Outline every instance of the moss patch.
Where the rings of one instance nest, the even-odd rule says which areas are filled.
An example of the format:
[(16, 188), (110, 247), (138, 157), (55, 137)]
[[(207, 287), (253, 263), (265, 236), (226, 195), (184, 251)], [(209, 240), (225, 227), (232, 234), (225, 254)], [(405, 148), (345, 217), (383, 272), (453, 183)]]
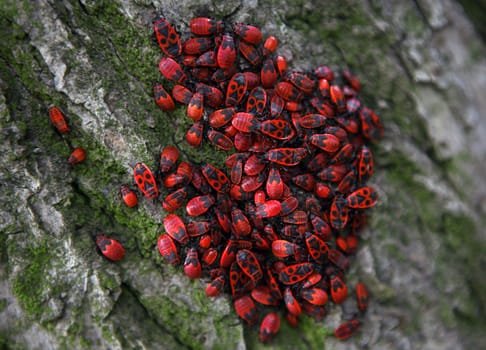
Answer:
[(484, 20), (486, 13), (486, 0), (459, 0), (458, 2), (462, 5), (466, 13), (470, 18), (479, 34), (480, 34), (482, 38), (486, 43), (486, 24)]
[(281, 321), (281, 325), (279, 333), (275, 337), (269, 344), (263, 344), (258, 340), (259, 332), (258, 327), (253, 327), (245, 326), (245, 340), (249, 349), (270, 349), (289, 350), (306, 348), (307, 349), (316, 349), (324, 350), (326, 347), (326, 338), (334, 332), (326, 328), (322, 323), (303, 315), (299, 317), (299, 324), (298, 328), (291, 327), (285, 319), (284, 315), (280, 313)]
[[(175, 285), (171, 293), (188, 293), (191, 300), (194, 300), (198, 308), (190, 307), (180, 302), (167, 298), (144, 299), (141, 301), (147, 308), (152, 317), (176, 338), (178, 342), (192, 349), (205, 349), (205, 333), (213, 333), (204, 329), (205, 327), (216, 330), (218, 340), (215, 343), (221, 348), (235, 348), (236, 344), (240, 337), (240, 330), (234, 325), (229, 324), (230, 319), (225, 318), (202, 324), (196, 320), (209, 320), (213, 319), (208, 302), (204, 300), (204, 291), (197, 288), (192, 289), (189, 291), (180, 291)], [(198, 307), (202, 305), (206, 305), (201, 309)]]
[(484, 291), (486, 287), (486, 281), (483, 276), (486, 268), (486, 259), (484, 255), (486, 244), (478, 238), (475, 224), (469, 217), (452, 214), (446, 214), (443, 218), (443, 242), (441, 246), (440, 263), (440, 270), (436, 277), (436, 282), (440, 288), (444, 286), (450, 285), (451, 281), (462, 281), (456, 287), (454, 293), (447, 302), (442, 302), (440, 314), (445, 324), (457, 325), (464, 336), (466, 347), (473, 348), (480, 346), (478, 342), (486, 325), (486, 297)]
[(40, 317), (43, 311), (43, 304), (45, 300), (45, 290), (44, 288), (46, 284), (45, 277), (50, 267), (51, 257), (46, 241), (37, 246), (30, 246), (25, 251), (25, 256), (28, 256), (28, 263), (20, 274), (15, 277), (12, 282), (14, 294), (22, 307), (28, 314), (36, 318)]

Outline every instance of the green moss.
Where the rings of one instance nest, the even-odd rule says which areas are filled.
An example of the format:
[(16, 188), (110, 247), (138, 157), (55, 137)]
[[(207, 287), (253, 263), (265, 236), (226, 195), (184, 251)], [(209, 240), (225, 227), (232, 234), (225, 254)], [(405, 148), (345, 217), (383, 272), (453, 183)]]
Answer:
[[(408, 261), (409, 261), (409, 257), (403, 254), (403, 253), (399, 247), (394, 243), (388, 243), (383, 245), (383, 247), (390, 255), (395, 257), (396, 260), (404, 263)], [(406, 243), (408, 242), (403, 242)]]
[[(327, 328), (322, 324), (309, 317), (299, 317), (299, 328), (303, 329), (305, 333), (303, 338), (303, 343), (308, 344), (310, 349), (320, 349), (325, 350), (326, 338), (333, 335), (333, 330)], [(288, 324), (284, 322), (286, 327), (282, 328), (282, 332), (286, 335), (289, 330), (296, 331), (294, 328), (289, 328)], [(284, 344), (289, 342), (296, 337), (292, 336), (289, 340), (287, 335), (284, 339)], [(297, 341), (295, 347), (299, 346)]]
[(305, 6), (307, 3), (303, 1), (295, 1), (290, 4), (290, 9), (286, 13), (286, 21), (297, 30), (305, 32), (318, 28), (324, 33), (329, 33), (328, 38), (339, 38), (348, 33), (350, 29), (342, 31), (343, 28), (351, 23), (358, 26), (366, 24), (366, 20), (358, 7), (350, 3), (339, 3), (327, 2), (325, 11), (315, 11), (315, 9), (309, 6)]
[(438, 266), (439, 270), (434, 279), (439, 289), (446, 285), (450, 285), (450, 279), (461, 281), (461, 286), (455, 290), (453, 295), (441, 302), (440, 315), (444, 324), (457, 326), (464, 334), (473, 335), (466, 342), (470, 348), (476, 347), (474, 343), (486, 325), (486, 297), (484, 293), (486, 289), (486, 281), (483, 276), (486, 265), (486, 259), (483, 254), (486, 249), (486, 244), (479, 239), (475, 223), (468, 216), (446, 213), (442, 217), (442, 230), (443, 234)]
[(28, 314), (38, 318), (40, 317), (43, 311), (43, 304), (45, 300), (45, 275), (50, 267), (51, 256), (46, 242), (42, 242), (37, 246), (31, 246), (25, 249), (24, 253), (28, 258), (28, 263), (20, 274), (17, 275), (12, 282), (14, 294), (22, 307)]
[(249, 349), (270, 349), (289, 350), (305, 348), (315, 350), (322, 350), (326, 348), (326, 338), (334, 332), (326, 328), (322, 323), (303, 315), (304, 316), (299, 317), (299, 326), (296, 328), (291, 327), (285, 319), (283, 315), (280, 315), (281, 319), (281, 326), (279, 332), (269, 344), (263, 344), (258, 339), (258, 327), (253, 327), (245, 326), (245, 341)]
[(80, 337), (77, 339), (73, 339), (73, 341), (71, 344), (69, 347), (70, 348), (74, 347), (73, 346), (72, 344), (76, 344), (74, 341), (74, 340), (79, 341), (79, 343), (81, 347), (86, 349), (90, 349), (94, 348), (93, 346), (93, 342), (90, 338), (83, 336), (84, 337)]
[(478, 239), (476, 227), (474, 223), (469, 217), (450, 214), (446, 214), (443, 219), (445, 234), (442, 245), (444, 262), (448, 260), (452, 264), (450, 257), (454, 257), (453, 264), (467, 282), (471, 293), (474, 297), (471, 302), (477, 302), (477, 305), (471, 307), (472, 314), (476, 316), (484, 322), (486, 322), (486, 297), (483, 292), (486, 288), (486, 281), (483, 277), (486, 264), (486, 259), (483, 253), (486, 249), (486, 244), (482, 241)]
[(236, 348), (235, 341), (241, 338), (241, 334), (240, 327), (236, 324), (228, 324), (227, 320), (221, 319), (217, 319), (213, 324), (216, 333), (217, 339), (223, 339), (223, 342), (216, 342), (211, 350), (225, 350), (230, 347)]
[(481, 41), (477, 40), (469, 43), (468, 42), (469, 50), (469, 58), (470, 60), (469, 65), (480, 65), (485, 55), (485, 49)]
[(118, 289), (120, 285), (120, 282), (112, 274), (104, 273), (99, 273), (99, 281), (101, 289), (106, 289), (112, 291), (114, 291)]
[(1, 264), (5, 264), (8, 260), (7, 249), (7, 239), (8, 233), (13, 232), (17, 229), (16, 228), (13, 224), (11, 226), (3, 228), (2, 232), (0, 234), (0, 262)]
[(442, 321), (443, 325), (450, 328), (457, 327), (457, 320), (453, 310), (450, 304), (447, 300), (441, 299), (439, 301), (439, 316)]
[(4, 311), (7, 307), (8, 306), (8, 302), (7, 299), (0, 299), (0, 313)]
[[(459, 252), (465, 248), (465, 245), (469, 246), (476, 243), (475, 240), (475, 236), (476, 230), (474, 222), (470, 218), (463, 216), (458, 216), (450, 214), (443, 217), (443, 227), (445, 231), (446, 235), (445, 237), (449, 247), (452, 250)], [(477, 248), (470, 247), (477, 251)]]
[[(381, 209), (385, 215), (393, 215), (398, 218), (400, 222), (415, 222), (419, 219), (418, 224), (424, 228), (434, 232), (440, 231), (441, 225), (441, 211), (437, 210), (436, 199), (435, 195), (415, 178), (424, 173), (410, 160), (406, 156), (397, 152), (386, 156), (386, 176), (387, 180), (393, 188), (400, 188), (400, 191), (394, 193), (393, 202)], [(405, 234), (402, 239), (407, 239)], [(394, 204), (400, 203), (398, 207)], [(377, 216), (382, 215), (381, 211)], [(386, 210), (391, 210), (388, 214)]]
[(209, 301), (204, 289), (202, 288), (201, 287), (199, 281), (196, 279), (192, 281), (192, 290), (191, 294), (192, 296), (192, 300), (197, 307), (199, 308), (201, 313), (204, 314), (208, 314), (211, 312), (210, 307)]
[(481, 36), (484, 42), (486, 40), (486, 25), (484, 19), (486, 15), (486, 0), (459, 0), (458, 2), (463, 6), (464, 10), (473, 23), (476, 29)]
[(195, 315), (191, 313), (189, 309), (181, 305), (176, 305), (174, 302), (167, 298), (160, 299), (159, 298), (152, 300), (146, 300), (151, 305), (151, 309), (157, 314), (156, 319), (160, 320), (159, 323), (164, 324), (164, 327), (173, 331), (175, 336), (184, 344), (190, 345), (196, 349), (201, 348), (201, 345), (198, 346), (199, 341), (193, 338), (193, 335), (190, 329), (191, 322), (188, 320), (195, 319), (199, 319)]
[[(217, 330), (218, 340), (218, 344), (223, 348), (234, 348), (237, 340), (239, 339), (239, 329), (229, 324), (230, 318), (225, 318), (217, 320), (213, 323), (202, 324), (193, 320), (208, 320), (212, 318), (210, 315), (211, 309), (207, 306), (198, 310), (192, 308), (188, 308), (185, 304), (166, 298), (150, 298), (141, 300), (144, 305), (150, 305), (149, 311), (154, 319), (172, 334), (182, 344), (193, 349), (204, 349), (204, 327)], [(196, 290), (200, 288), (195, 288), (190, 291), (186, 290), (182, 293), (188, 293), (191, 300), (196, 300), (198, 306), (204, 303), (202, 292)], [(173, 286), (172, 294), (175, 295), (182, 292), (177, 287)], [(208, 305), (206, 301), (205, 305)]]
[[(67, 349), (79, 348), (86, 349), (90, 349), (95, 348), (92, 339), (85, 334), (86, 330), (84, 327), (84, 317), (81, 310), (73, 310), (76, 312), (71, 316), (74, 321), (70, 323), (65, 336), (59, 338), (60, 344), (60, 348)], [(55, 331), (52, 328), (51, 331)]]
[(8, 343), (7, 336), (5, 334), (1, 333), (0, 334), (0, 349), (8, 349), (7, 344)]
[[(111, 46), (110, 49), (115, 51), (117, 60), (113, 60), (112, 63), (123, 69), (122, 74), (128, 74), (133, 76), (145, 86), (147, 92), (152, 88), (151, 76), (154, 69), (154, 63), (153, 58), (157, 53), (160, 57), (157, 46), (151, 41), (152, 27), (147, 21), (147, 26), (143, 28), (139, 27), (134, 27), (132, 23), (127, 23), (126, 18), (120, 12), (117, 4), (103, 2), (96, 11), (96, 23), (92, 23), (103, 30), (106, 34)], [(143, 52), (139, 48), (144, 48)]]
[(16, 339), (12, 339), (13, 337), (11, 332), (4, 332), (6, 333), (1, 332), (0, 335), (0, 349), (5, 350), (24, 350), (26, 349), (25, 344), (18, 343)]
[(407, 7), (405, 12), (401, 21), (405, 27), (405, 31), (416, 37), (421, 37), (425, 35), (428, 31), (427, 23), (425, 21), (423, 17), (420, 13), (416, 6), (409, 2), (409, 7)]
[(107, 325), (103, 325), (101, 328), (102, 330), (102, 334), (103, 338), (109, 342), (109, 343), (113, 343), (115, 339), (112, 329), (113, 328)]
[[(40, 100), (45, 99), (49, 96), (48, 91), (44, 84), (39, 84), (37, 79), (32, 79), (32, 77), (37, 76), (42, 69), (47, 67), (41, 67), (43, 61), (38, 52), (33, 47), (28, 44), (27, 35), (25, 31), (14, 19), (17, 15), (17, 11), (15, 6), (8, 4), (2, 4), (0, 20), (0, 34), (4, 41), (4, 45), (0, 46), (0, 55), (4, 63), (0, 67), (0, 77), (8, 83), (15, 82), (16, 86), (21, 80), (23, 87), (28, 88), (34, 97)], [(15, 79), (9, 78), (5, 79), (6, 72), (11, 76), (15, 76)], [(15, 105), (9, 102), (9, 106)]]

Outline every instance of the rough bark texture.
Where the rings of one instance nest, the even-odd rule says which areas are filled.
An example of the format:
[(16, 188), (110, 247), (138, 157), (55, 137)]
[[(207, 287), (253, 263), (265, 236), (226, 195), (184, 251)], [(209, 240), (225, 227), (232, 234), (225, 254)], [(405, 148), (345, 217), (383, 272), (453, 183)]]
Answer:
[[(199, 13), (221, 18), (238, 7), (238, 1), (89, 1), (3, 1), (0, 10), (0, 133), (0, 343), (8, 348), (50, 349), (97, 348), (231, 349), (262, 348), (254, 328), (246, 328), (237, 320), (228, 297), (206, 298), (203, 281), (190, 282), (180, 271), (163, 263), (155, 247), (163, 211), (145, 199), (137, 210), (124, 207), (118, 195), (119, 185), (132, 182), (130, 166), (140, 160), (154, 165), (159, 148), (180, 139), (188, 126), (182, 108), (169, 115), (157, 109), (151, 97), (152, 83), (162, 80), (156, 66), (162, 54), (152, 39), (151, 19), (159, 12), (184, 31), (190, 19)], [(335, 69), (352, 68), (363, 80), (363, 100), (380, 115), (386, 127), (386, 139), (373, 148), (377, 170), (372, 183), (380, 190), (380, 203), (375, 209), (348, 278), (352, 285), (360, 278), (368, 284), (373, 298), (359, 335), (343, 344), (328, 336), (346, 314), (346, 308), (331, 307), (324, 323), (303, 318), (297, 330), (283, 324), (282, 331), (268, 349), (468, 349), (484, 347), (486, 322), (485, 261), (486, 167), (486, 72), (485, 47), (458, 3), (449, 0), (383, 1), (247, 0), (231, 20), (260, 25), (265, 35), (275, 35), (280, 41), (279, 51), (291, 59), (292, 69), (301, 70), (326, 63)], [(52, 103), (66, 111), (73, 131), (67, 138), (72, 145), (81, 145), (89, 151), (86, 163), (71, 168), (66, 162), (70, 147), (54, 131), (47, 118), (47, 106)], [(97, 252), (92, 236), (100, 231), (112, 234), (127, 246), (126, 260), (111, 264)], [(225, 156), (208, 146), (196, 152), (181, 144), (194, 159), (208, 158), (217, 163)]]

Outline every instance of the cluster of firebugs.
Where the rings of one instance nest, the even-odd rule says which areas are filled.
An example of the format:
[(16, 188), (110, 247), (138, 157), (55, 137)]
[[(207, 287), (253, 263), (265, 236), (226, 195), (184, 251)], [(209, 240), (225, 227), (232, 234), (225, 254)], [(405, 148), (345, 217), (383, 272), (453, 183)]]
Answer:
[[(177, 102), (185, 107), (192, 124), (184, 137), (188, 144), (198, 148), (206, 140), (218, 148), (229, 152), (225, 162), (228, 172), (211, 164), (196, 164), (179, 159), (179, 149), (173, 145), (163, 148), (155, 175), (145, 163), (137, 163), (133, 170), (134, 180), (142, 194), (150, 200), (158, 200), (162, 185), (168, 193), (162, 200), (162, 208), (168, 213), (163, 220), (165, 232), (157, 239), (158, 250), (168, 264), (178, 265), (183, 262), (185, 274), (192, 279), (204, 277), (209, 279), (205, 292), (212, 298), (226, 291), (231, 295), (236, 313), (251, 326), (260, 322), (259, 339), (267, 343), (279, 332), (281, 313), (290, 325), (296, 327), (302, 313), (319, 320), (326, 316), (326, 304), (341, 304), (350, 293), (344, 279), (350, 257), (356, 253), (360, 234), (366, 223), (366, 210), (378, 202), (377, 190), (365, 184), (374, 172), (373, 156), (367, 143), (380, 141), (385, 131), (379, 117), (359, 100), (360, 80), (348, 71), (342, 71), (340, 86), (332, 69), (324, 65), (307, 72), (288, 72), (286, 57), (274, 54), (279, 42), (273, 35), (263, 40), (261, 30), (255, 26), (238, 23), (231, 25), (222, 21), (199, 17), (190, 21), (190, 32), (182, 37), (165, 18), (154, 21), (155, 37), (164, 54), (158, 68), (172, 90), (171, 95), (162, 84), (154, 87), (155, 103), (166, 112), (174, 110)], [(336, 328), (334, 334), (343, 341), (353, 335), (361, 325), (360, 318), (368, 306), (368, 290), (360, 281), (354, 289), (357, 305), (357, 313)], [(117, 240), (101, 235), (95, 240), (102, 253), (111, 260), (122, 260), (126, 251)], [(133, 208), (138, 204), (137, 193), (128, 186), (122, 186), (120, 192), (126, 205)], [(67, 132), (67, 124), (63, 128), (50, 111), (51, 119), (60, 132)], [(186, 210), (184, 215), (174, 214), (179, 209)]]

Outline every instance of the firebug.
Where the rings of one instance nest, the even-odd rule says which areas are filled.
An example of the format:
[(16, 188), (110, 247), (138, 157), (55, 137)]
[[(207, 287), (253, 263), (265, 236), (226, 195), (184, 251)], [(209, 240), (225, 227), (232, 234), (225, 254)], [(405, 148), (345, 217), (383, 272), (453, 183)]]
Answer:
[(117, 261), (122, 260), (125, 255), (125, 250), (121, 243), (115, 239), (108, 237), (104, 235), (100, 235), (96, 237), (96, 243), (102, 254), (109, 259), (113, 261)]

